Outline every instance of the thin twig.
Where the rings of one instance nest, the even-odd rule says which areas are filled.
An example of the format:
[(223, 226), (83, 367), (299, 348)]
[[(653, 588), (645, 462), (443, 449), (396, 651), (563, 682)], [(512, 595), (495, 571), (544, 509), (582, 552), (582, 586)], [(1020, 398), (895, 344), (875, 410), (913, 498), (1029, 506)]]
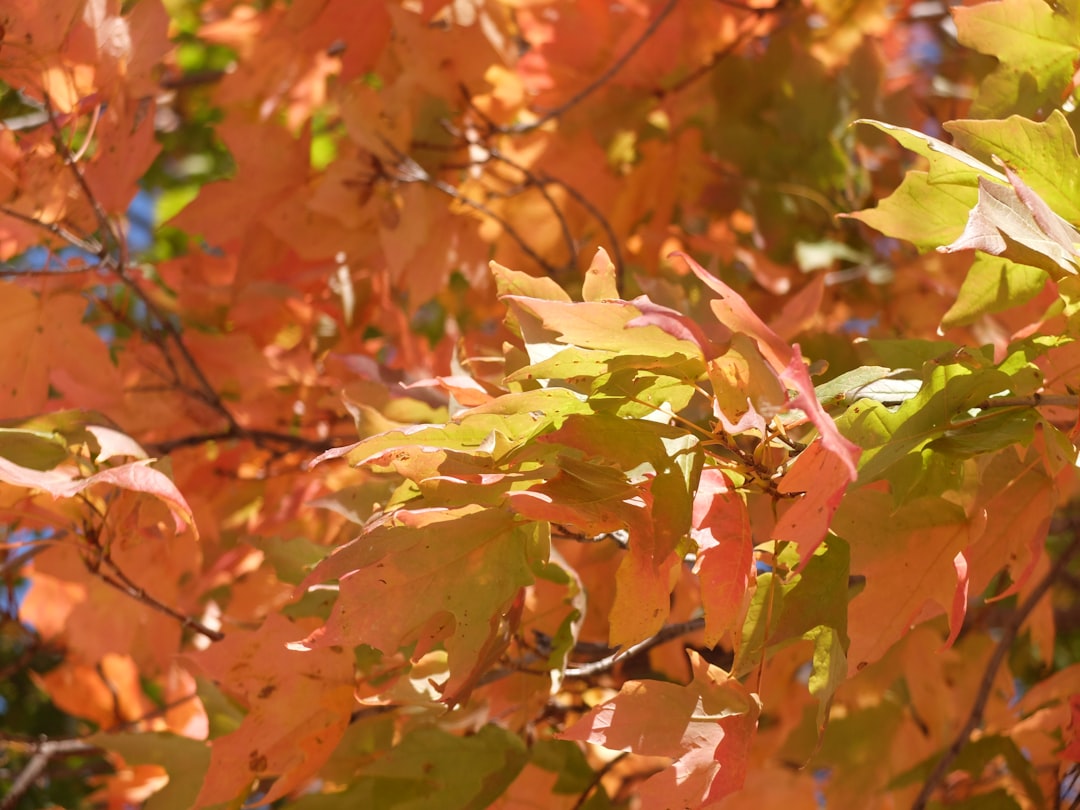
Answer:
[(355, 441), (354, 437), (331, 436), (324, 439), (314, 439), (292, 434), (260, 429), (247, 429), (237, 426), (221, 431), (215, 431), (178, 437), (144, 445), (148, 452), (156, 456), (166, 455), (176, 449), (198, 446), (212, 442), (237, 441), (250, 441), (258, 447), (265, 449), (267, 445), (277, 445), (291, 449), (306, 450), (315, 453), (322, 453), (334, 447)]
[(203, 85), (213, 84), (224, 78), (228, 74), (223, 70), (204, 69), (191, 71), (179, 74), (163, 75), (159, 81), (159, 86), (164, 89), (171, 90)]
[(0, 803), (0, 810), (14, 810), (23, 796), (38, 779), (53, 756), (87, 753), (98, 748), (83, 741), (66, 739), (67, 740), (43, 740), (33, 745), (33, 754), (13, 782), (7, 794)]
[[(14, 780), (8, 792), (0, 803), (0, 810), (14, 810), (22, 797), (38, 779), (50, 760), (55, 757), (76, 755), (100, 751), (100, 746), (88, 742), (80, 738), (21, 740), (9, 737), (1, 738), (10, 748), (27, 750), (33, 752), (30, 759)], [(103, 732), (112, 733), (132, 728), (145, 721), (161, 715), (172, 709), (197, 697), (197, 693), (191, 693), (157, 708), (138, 718), (118, 723)]]
[(547, 189), (547, 184), (541, 181), (537, 175), (527, 168), (507, 158), (495, 149), (488, 149), (491, 158), (500, 162), (521, 173), (525, 179), (525, 189), (534, 188), (540, 193), (549, 207), (559, 224), (563, 240), (568, 252), (567, 268), (572, 269), (577, 266), (578, 256), (578, 248), (564, 213)]
[(664, 626), (653, 636), (628, 648), (624, 651), (620, 651), (594, 662), (567, 668), (564, 672), (564, 677), (581, 678), (588, 678), (611, 669), (621, 660), (630, 658), (672, 639), (698, 631), (705, 627), (704, 618), (698, 618), (682, 623)]
[(558, 276), (558, 269), (540, 255), (508, 221), (482, 203), (464, 195), (455, 187), (430, 175), (422, 166), (383, 137), (382, 142), (395, 156), (399, 162), (398, 173), (395, 178), (399, 183), (419, 182), (430, 186), (498, 223), (507, 235), (517, 243), (524, 253), (540, 265), (549, 276)]
[[(64, 142), (50, 97), (46, 94), (45, 103), (54, 132), (53, 143), (93, 211), (102, 235), (106, 240), (97, 254), (98, 258), (113, 271), (119, 280), (142, 302), (151, 318), (158, 323), (176, 349), (204, 392), (206, 402), (224, 418), (230, 427), (237, 426), (235, 418), (225, 405), (191, 353), (174, 323), (164, 315), (153, 299), (128, 274), (128, 258), (126, 242), (117, 231), (105, 210), (91, 188), (69, 147)], [(167, 348), (155, 332), (149, 330), (144, 333), (156, 344), (171, 364)], [(110, 254), (108, 242), (111, 242), (116, 254)]]
[(1008, 655), (1023, 623), (1080, 550), (1080, 535), (1078, 533), (1043, 578), (1016, 609), (1001, 635), (986, 666), (972, 707), (965, 723), (927, 778), (912, 806), (912, 810), (925, 810), (931, 796), (943, 780), (973, 733), (981, 724), (998, 670)]
[(197, 620), (173, 609), (150, 596), (142, 587), (135, 585), (129, 581), (125, 583), (102, 571), (96, 571), (96, 576), (107, 584), (126, 594), (132, 598), (178, 621), (181, 625), (198, 633), (213, 641), (220, 641), (224, 639), (224, 634), (209, 628)]
[[(578, 189), (567, 183), (546, 173), (535, 173), (516, 161), (509, 158), (495, 147), (485, 147), (492, 159), (503, 163), (522, 173), (528, 180), (539, 188), (554, 210), (555, 206), (549, 195), (543, 190), (546, 185), (554, 185), (560, 187), (590, 214), (599, 224), (604, 231), (616, 270), (616, 282), (620, 289), (624, 271), (624, 266), (619, 241), (610, 223), (600, 210), (587, 199)], [(555, 212), (564, 228), (565, 238), (569, 240), (568, 227), (560, 211)]]
[(92, 238), (82, 237), (70, 231), (58, 224), (45, 222), (29, 215), (24, 214), (7, 206), (0, 206), (0, 213), (29, 225), (39, 228), (70, 245), (86, 252), (96, 257), (101, 253), (102, 245)]
[(616, 270), (616, 283), (620, 290), (625, 274), (625, 265), (621, 251), (620, 242), (608, 220), (597, 207), (582, 194), (576, 187), (563, 181), (544, 175), (545, 180), (559, 185), (584, 208), (588, 211), (599, 224), (605, 233), (611, 253), (611, 258)]
[(580, 810), (585, 804), (588, 798), (603, 779), (615, 766), (629, 755), (630, 751), (624, 751), (604, 764), (596, 773), (593, 778), (570, 810)]
[(533, 122), (498, 127), (492, 131), (504, 134), (523, 134), (534, 131), (562, 115), (583, 101), (609, 81), (615, 74), (619, 72), (640, 49), (656, 32), (667, 17), (673, 11), (679, 0), (668, 0), (637, 40), (623, 54), (595, 79), (566, 101), (549, 111)]
[(560, 524), (552, 524), (553, 537), (570, 540), (581, 543), (599, 543), (610, 539), (623, 549), (627, 549), (629, 545), (629, 536), (627, 530), (618, 530), (591, 535), (576, 531)]
[[(224, 639), (224, 634), (208, 627), (199, 621), (170, 607), (152, 596), (123, 572), (111, 557), (107, 549), (101, 545), (94, 531), (87, 529), (86, 537), (96, 558), (85, 561), (87, 569), (102, 581), (139, 602), (179, 622), (182, 626), (200, 634), (213, 641), (220, 641)], [(107, 567), (111, 573), (102, 570), (102, 566)]]
[(81, 268), (60, 268), (51, 270), (39, 268), (24, 268), (20, 269), (0, 267), (0, 277), (4, 278), (27, 277), (49, 278), (47, 277), (82, 275), (88, 273), (98, 271), (100, 268), (93, 266), (86, 266)]
[[(47, 92), (44, 96), (44, 102), (54, 134), (52, 139), (54, 146), (68, 168), (91, 208), (98, 223), (99, 229), (104, 237), (110, 238), (118, 251), (123, 251), (123, 242), (119, 237), (107, 213), (91, 189), (82, 171), (78, 165), (77, 159), (63, 139), (61, 127), (55, 115), (51, 97)], [(108, 245), (103, 243), (97, 255), (104, 261), (108, 258)]]
[(1080, 395), (1073, 395), (1069, 394), (1057, 395), (1035, 393), (1029, 396), (1023, 397), (1004, 396), (988, 398), (974, 407), (983, 410), (1004, 407), (1041, 407), (1056, 406), (1077, 408), (1080, 404)]
[(787, 0), (779, 0), (770, 8), (753, 9), (742, 7), (745, 11), (753, 12), (753, 16), (748, 18), (749, 24), (742, 24), (739, 29), (731, 40), (712, 54), (707, 62), (703, 64), (668, 88), (659, 88), (652, 94), (658, 99), (662, 100), (683, 90), (708, 74), (724, 60), (745, 43), (754, 29), (754, 25), (767, 14), (779, 11)]

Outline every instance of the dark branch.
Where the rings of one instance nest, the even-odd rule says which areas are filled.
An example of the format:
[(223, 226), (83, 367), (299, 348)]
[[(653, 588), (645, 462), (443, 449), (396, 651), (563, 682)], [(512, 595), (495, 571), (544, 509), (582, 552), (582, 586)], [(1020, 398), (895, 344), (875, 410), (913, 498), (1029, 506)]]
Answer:
[(610, 539), (621, 548), (625, 549), (629, 547), (629, 536), (625, 530), (618, 530), (610, 532), (604, 532), (597, 535), (589, 535), (569, 528), (560, 524), (552, 524), (553, 537), (570, 540), (582, 543), (599, 543)]
[(218, 631), (210, 629), (197, 620), (181, 613), (160, 602), (150, 595), (142, 588), (134, 584), (129, 580), (122, 581), (103, 571), (95, 571), (96, 576), (104, 582), (140, 602), (178, 621), (181, 625), (198, 633), (213, 641), (220, 641), (224, 639), (224, 634)]
[(159, 86), (167, 90), (173, 90), (217, 83), (227, 75), (226, 71), (222, 70), (205, 69), (191, 71), (179, 74), (163, 76), (159, 82)]
[(1062, 577), (1063, 572), (1072, 559), (1080, 550), (1080, 534), (1076, 534), (1069, 545), (1016, 610), (1003, 630), (984, 671), (973, 705), (963, 726), (927, 778), (912, 806), (912, 810), (924, 810), (930, 799), (969, 740), (973, 732), (981, 726), (986, 706), (989, 700), (998, 670), (1008, 655), (1023, 623), (1057, 580)]
[(754, 9), (735, 4), (731, 4), (742, 10), (751, 12), (754, 14), (741, 24), (732, 40), (713, 53), (707, 62), (697, 68), (670, 87), (654, 90), (654, 96), (661, 100), (685, 90), (689, 86), (707, 75), (748, 40), (757, 22), (765, 15), (779, 11), (784, 5), (787, 0), (778, 0), (771, 8)]
[(640, 49), (656, 32), (675, 7), (679, 0), (668, 0), (637, 40), (610, 66), (595, 79), (566, 101), (543, 115), (534, 122), (498, 127), (493, 131), (505, 134), (522, 134), (534, 131), (562, 115), (583, 101), (604, 85), (627, 64)]
[[(31, 757), (15, 779), (6, 795), (0, 803), (0, 810), (14, 810), (22, 797), (38, 779), (50, 760), (55, 757), (85, 754), (99, 751), (101, 747), (78, 738), (23, 740), (8, 737), (2, 739), (10, 749), (21, 750), (31, 752)], [(196, 698), (198, 694), (192, 693), (157, 708), (139, 718), (117, 724), (104, 733), (111, 733), (135, 727), (144, 721), (159, 716), (176, 707)]]
[(33, 785), (43, 772), (51, 758), (62, 755), (82, 754), (97, 750), (97, 747), (80, 740), (68, 739), (64, 740), (46, 740), (31, 744), (32, 755), (13, 782), (7, 794), (0, 803), (0, 810), (14, 810), (22, 797)]
[(156, 322), (165, 333), (165, 337), (152, 330), (142, 330), (147, 337), (159, 347), (169, 365), (173, 366), (167, 343), (171, 341), (203, 392), (203, 400), (223, 417), (230, 427), (238, 427), (235, 418), (222, 401), (186, 345), (176, 325), (164, 315), (156, 303), (127, 272), (129, 266), (126, 242), (117, 230), (91, 188), (69, 147), (64, 141), (59, 124), (54, 115), (51, 99), (46, 94), (45, 103), (54, 132), (53, 142), (94, 213), (104, 242), (96, 255), (141, 302), (152, 320)]
[(141, 603), (179, 622), (182, 626), (202, 635), (212, 641), (220, 641), (224, 639), (224, 634), (208, 627), (199, 621), (176, 610), (161, 602), (149, 594), (122, 571), (99, 541), (95, 532), (87, 531), (87, 539), (90, 545), (89, 551), (92, 557), (85, 560), (87, 569), (105, 583)]
[(652, 648), (675, 638), (695, 632), (704, 628), (704, 618), (698, 618), (686, 622), (665, 626), (653, 636), (628, 648), (624, 651), (620, 651), (596, 661), (566, 668), (564, 672), (564, 677), (581, 678), (588, 678), (609, 670), (622, 660), (631, 658)]
[(616, 282), (620, 290), (622, 281), (624, 277), (624, 263), (619, 240), (616, 235), (610, 223), (600, 210), (575, 187), (560, 180), (544, 175), (543, 178), (545, 182), (554, 183), (560, 186), (576, 201), (591, 214), (605, 232), (607, 243), (611, 250), (611, 258), (616, 270)]
[[(522, 173), (528, 182), (539, 188), (558, 218), (564, 230), (564, 237), (570, 245), (572, 241), (565, 218), (557, 208), (549, 194), (544, 190), (547, 185), (554, 185), (560, 187), (590, 214), (599, 224), (604, 231), (607, 242), (612, 252), (612, 260), (615, 266), (617, 283), (621, 287), (624, 271), (623, 259), (618, 239), (610, 223), (598, 208), (594, 205), (574, 186), (544, 173), (537, 174), (521, 164), (509, 158), (496, 148), (485, 146), (491, 159), (502, 163)], [(576, 260), (576, 249), (574, 253)]]
[(393, 178), (400, 182), (420, 182), (430, 186), (498, 223), (507, 235), (517, 243), (524, 253), (541, 266), (549, 276), (558, 276), (558, 269), (540, 255), (509, 222), (482, 203), (465, 196), (455, 187), (430, 175), (423, 167), (384, 138), (383, 143), (392, 152), (399, 163), (398, 174)]
[(525, 180), (525, 189), (535, 188), (542, 196), (559, 223), (562, 237), (568, 253), (568, 260), (567, 265), (570, 269), (577, 267), (578, 255), (578, 246), (572, 234), (565, 215), (547, 189), (548, 184), (544, 182), (534, 173), (526, 167), (505, 157), (495, 149), (488, 149), (491, 158), (500, 162), (521, 173)]
[[(99, 256), (102, 250), (101, 244), (96, 241), (73, 233), (57, 223), (48, 223), (31, 216), (24, 214), (6, 206), (0, 206), (0, 213), (29, 225), (42, 229), (58, 239), (70, 245), (86, 252), (94, 256)], [(86, 269), (98, 269), (92, 267)]]
[(321, 453), (332, 448), (356, 440), (349, 437), (329, 437), (325, 439), (313, 439), (293, 434), (260, 429), (247, 429), (237, 425), (224, 430), (184, 436), (144, 445), (151, 454), (161, 456), (178, 449), (197, 446), (212, 442), (218, 442), (235, 440), (242, 441), (250, 441), (258, 447), (266, 448), (270, 445), (286, 448)]
[(587, 800), (594, 790), (601, 782), (606, 774), (610, 772), (615, 766), (629, 755), (630, 751), (623, 751), (619, 755), (608, 761), (600, 768), (597, 771), (587, 787), (580, 795), (571, 810), (580, 810), (584, 807)]

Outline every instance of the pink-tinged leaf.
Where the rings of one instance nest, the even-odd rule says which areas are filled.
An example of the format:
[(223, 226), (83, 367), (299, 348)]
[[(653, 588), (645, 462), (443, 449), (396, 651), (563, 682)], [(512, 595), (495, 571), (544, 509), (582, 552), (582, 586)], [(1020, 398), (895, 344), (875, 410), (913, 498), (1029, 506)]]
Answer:
[(566, 739), (590, 742), (613, 750), (626, 749), (640, 755), (672, 757), (675, 763), (646, 781), (639, 791), (642, 808), (700, 807), (717, 801), (742, 787), (746, 774), (749, 752), (760, 710), (758, 698), (720, 668), (706, 663), (696, 652), (688, 651), (694, 677), (687, 686), (657, 681), (628, 681), (615, 698), (593, 709), (561, 736)]
[[(576, 503), (565, 503), (545, 491), (547, 485), (542, 485), (538, 488), (508, 493), (506, 497), (511, 508), (522, 517), (569, 527), (586, 535), (595, 535), (625, 528), (628, 523), (624, 515), (633, 514), (643, 515), (642, 510), (619, 499), (595, 502), (588, 500), (583, 500)], [(581, 494), (587, 498), (589, 491), (585, 489)], [(557, 486), (563, 483), (556, 480), (552, 482)]]
[(1041, 197), (1022, 180), (1017, 173), (1007, 166), (1003, 166), (1005, 173), (1018, 197), (1031, 214), (1036, 224), (1052, 241), (1066, 250), (1076, 254), (1076, 243), (1080, 240), (1080, 236), (1070, 224), (1052, 210)]
[(96, 484), (106, 484), (137, 492), (148, 494), (163, 500), (170, 508), (176, 521), (176, 530), (181, 531), (186, 524), (195, 529), (193, 514), (185, 499), (171, 479), (160, 471), (149, 466), (151, 460), (141, 460), (103, 470), (86, 478), (74, 478), (72, 471), (60, 469), (41, 471), (25, 468), (0, 456), (0, 481), (19, 486), (46, 492), (56, 498), (70, 498)]
[(720, 297), (710, 303), (715, 315), (722, 324), (733, 332), (740, 332), (753, 338), (758, 342), (760, 350), (774, 368), (778, 370), (785, 368), (790, 362), (792, 355), (792, 348), (786, 343), (756, 314), (742, 296), (719, 279), (712, 275), (686, 254), (676, 251), (671, 257), (679, 256), (697, 277)]
[(963, 552), (957, 552), (953, 562), (957, 579), (957, 587), (954, 593), (952, 606), (949, 615), (950, 633), (943, 648), (951, 647), (963, 626), (969, 595), (969, 578), (968, 563)]
[(163, 501), (169, 506), (175, 518), (177, 531), (182, 530), (185, 524), (196, 530), (193, 514), (189, 505), (172, 480), (162, 472), (150, 466), (150, 460), (133, 462), (103, 470), (87, 478), (70, 481), (65, 485), (54, 488), (50, 493), (57, 497), (71, 497), (89, 487), (101, 483), (154, 496)]
[(817, 273), (809, 283), (788, 299), (781, 310), (772, 320), (770, 326), (782, 340), (789, 341), (808, 328), (819, 315), (824, 294), (826, 273)]
[(801, 409), (818, 430), (821, 443), (825, 448), (839, 457), (846, 468), (851, 480), (857, 479), (857, 464), (862, 452), (860, 448), (840, 434), (835, 423), (818, 401), (814, 386), (802, 358), (799, 346), (795, 344), (789, 365), (779, 374), (783, 381), (798, 392), (797, 396), (790, 400), (789, 405)]
[(786, 509), (777, 521), (772, 534), (773, 539), (797, 543), (799, 552), (799, 566), (804, 565), (817, 549), (824, 538), (834, 515), (851, 480), (850, 470), (843, 457), (827, 449), (820, 438), (800, 454), (784, 476), (777, 489), (784, 494), (803, 493)]
[(752, 429), (764, 430), (767, 424), (784, 410), (787, 404), (787, 393), (774, 370), (760, 351), (759, 343), (741, 333), (733, 336), (728, 351), (708, 363), (707, 371), (714, 392), (714, 414), (728, 433), (735, 434)]
[[(977, 204), (971, 209), (963, 234), (950, 244), (939, 248), (942, 253), (974, 249), (1012, 259), (1020, 263), (1040, 267), (1049, 271), (1076, 275), (1078, 259), (1075, 242), (1080, 241), (1075, 231), (1049, 210), (1041, 200), (1017, 178), (1031, 204), (1025, 203), (1014, 187), (1006, 186), (980, 178)], [(1032, 204), (1039, 210), (1039, 217), (1045, 221), (1051, 229), (1051, 234), (1045, 231), (1032, 211)]]
[(37, 470), (19, 465), (0, 455), (0, 481), (17, 486), (32, 489), (36, 489), (52, 493), (55, 489), (64, 487), (70, 484), (73, 478), (73, 471), (65, 469)]
[(654, 303), (645, 296), (639, 296), (631, 302), (642, 314), (626, 323), (627, 328), (653, 325), (661, 329), (677, 339), (699, 344), (706, 361), (718, 355), (719, 349), (706, 335), (700, 326), (692, 319), (676, 310)]
[(698, 553), (694, 571), (700, 579), (702, 601), (705, 614), (705, 646), (717, 646), (729, 632), (736, 638), (749, 602), (749, 589), (754, 576), (752, 535), (748, 510), (742, 496), (732, 488), (729, 481), (719, 469), (711, 468), (702, 472), (694, 503), (692, 538), (698, 545)]
[(578, 461), (569, 457), (559, 457), (560, 469), (553, 477), (526, 490), (509, 493), (508, 500), (512, 509), (524, 517), (568, 526), (589, 535), (626, 528), (650, 520), (651, 504), (647, 494), (639, 487), (629, 483), (622, 472), (612, 467)]
[[(713, 310), (722, 324), (736, 333), (740, 333), (754, 340), (760, 353), (781, 381), (799, 393), (785, 404), (785, 408), (800, 407), (818, 430), (824, 447), (841, 458), (853, 481), (857, 476), (857, 462), (862, 450), (841, 435), (833, 421), (820, 405), (798, 346), (789, 346), (766, 324), (753, 311), (745, 300), (724, 283), (710, 274), (686, 254), (674, 253), (683, 259), (698, 278), (721, 297), (710, 302)], [(742, 426), (744, 418), (757, 421), (749, 408), (733, 421), (728, 413), (725, 418), (736, 426)], [(755, 406), (752, 410), (768, 421), (774, 414)], [(721, 385), (717, 393), (718, 398), (733, 387)], [(765, 385), (760, 370), (756, 376), (759, 385)], [(744, 351), (741, 355), (749, 362), (750, 355)], [(732, 396), (741, 396), (737, 391)]]
[(619, 294), (616, 282), (616, 269), (604, 248), (598, 248), (595, 256), (586, 273), (582, 293), (584, 301), (588, 302), (619, 299)]
[(136, 441), (129, 436), (114, 429), (98, 425), (87, 425), (86, 430), (94, 436), (98, 443), (100, 449), (95, 459), (97, 463), (121, 456), (129, 456), (141, 460), (147, 458), (147, 453)]

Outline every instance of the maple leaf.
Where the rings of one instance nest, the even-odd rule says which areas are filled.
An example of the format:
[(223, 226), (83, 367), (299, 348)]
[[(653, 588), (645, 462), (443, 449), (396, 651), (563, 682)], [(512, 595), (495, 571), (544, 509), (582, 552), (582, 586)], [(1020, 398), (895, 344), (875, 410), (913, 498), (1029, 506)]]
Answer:
[(706, 469), (702, 473), (694, 501), (692, 538), (698, 547), (694, 571), (700, 577), (703, 588), (702, 599), (706, 620), (705, 638), (707, 646), (716, 646), (727, 633), (734, 633), (740, 629), (754, 580), (753, 545), (749, 513), (741, 496), (736, 492), (723, 472), (717, 469)]
[(1076, 246), (1080, 241), (1080, 234), (1054, 212), (1010, 170), (1006, 168), (1012, 188), (980, 179), (978, 200), (960, 237), (939, 250), (946, 252), (974, 249), (1016, 260), (1020, 263), (1038, 266), (1057, 274), (1077, 274), (1078, 257)]
[(673, 766), (646, 780), (638, 794), (644, 808), (679, 806), (696, 807), (712, 803), (739, 789), (745, 781), (750, 747), (761, 706), (756, 696), (718, 667), (709, 664), (696, 653), (688, 650), (693, 676), (691, 683), (685, 686), (655, 681), (628, 681), (615, 698), (593, 709), (562, 735), (563, 739), (582, 740), (615, 750), (626, 749), (638, 755), (672, 757)]
[(866, 487), (849, 494), (836, 514), (833, 530), (851, 544), (851, 572), (866, 577), (866, 588), (855, 598), (847, 629), (852, 642), (848, 654), (849, 670), (852, 674), (881, 657), (915, 622), (944, 611), (949, 616), (950, 644), (959, 634), (967, 608), (968, 567), (964, 552), (971, 541), (971, 527), (964, 510), (945, 501), (929, 497), (915, 500), (896, 509), (889, 494)]
[(273, 615), (256, 631), (233, 631), (225, 641), (191, 657), (195, 667), (247, 704), (247, 712), (236, 729), (211, 741), (209, 765), (194, 807), (206, 807), (245, 796), (257, 779), (278, 777), (266, 795), (271, 801), (289, 794), (317, 772), (326, 761), (349, 724), (350, 712), (354, 705), (352, 656), (343, 649), (326, 647), (311, 651), (296, 651), (288, 645), (315, 624), (310, 620), (294, 621), (280, 615)]
[(50, 385), (68, 397), (72, 406), (105, 410), (116, 404), (116, 394), (122, 387), (115, 367), (109, 358), (108, 349), (92, 329), (82, 323), (86, 303), (79, 295), (59, 293), (38, 296), (23, 287), (4, 283), (0, 297), (0, 317), (5, 322), (7, 339), (21, 348), (19, 352), (5, 352), (0, 360), (0, 416), (24, 418), (45, 410)]
[[(439, 686), (447, 696), (454, 696), (470, 679), (483, 648), (499, 631), (499, 622), (520, 589), (533, 582), (532, 565), (546, 557), (547, 540), (537, 524), (517, 522), (508, 510), (467, 507), (458, 509), (398, 510), (318, 565), (305, 580), (304, 587), (331, 579), (339, 580), (340, 593), (328, 622), (305, 639), (302, 646), (309, 649), (328, 649), (343, 644), (365, 644), (390, 656), (402, 647), (416, 645), (411, 655), (418, 658), (438, 643), (444, 643), (449, 657), (449, 678)], [(416, 593), (426, 593), (427, 599), (416, 600)]]
[[(0, 11), (0, 338), (0, 507), (6, 517), (3, 570), (16, 587), (0, 639), (10, 784), (4, 803), (170, 808), (288, 802), (303, 807), (751, 807), (1053, 803), (1064, 757), (1076, 756), (1075, 668), (1060, 668), (1076, 641), (1070, 613), (1076, 459), (1080, 162), (1069, 113), (1077, 63), (1076, 8), (1034, 0), (977, 0), (955, 11), (957, 38), (927, 39), (928, 27), (885, 14), (881, 3), (817, 2), (815, 25), (790, 25), (789, 4), (661, 0), (210, 3), (21, 0)], [(937, 124), (945, 97), (975, 86), (968, 119)], [(903, 175), (893, 194), (839, 224), (833, 218)], [(866, 110), (887, 110), (895, 123), (865, 122), (850, 139), (843, 128)], [(995, 59), (996, 67), (963, 58), (961, 43)], [(90, 721), (99, 732), (71, 740), (70, 729)]]
[[(690, 257), (680, 254), (693, 273), (718, 295), (710, 304), (719, 321), (736, 335), (740, 334), (752, 339), (779, 383), (796, 390), (796, 395), (777, 403), (775, 390), (765, 396), (768, 421), (779, 412), (794, 407), (801, 408), (819, 432), (824, 447), (838, 457), (847, 469), (852, 480), (856, 477), (856, 464), (860, 454), (859, 447), (841, 435), (832, 419), (820, 405), (798, 346), (789, 346), (755, 313), (738, 293), (710, 274)], [(745, 373), (747, 378), (754, 376), (752, 367)], [(741, 392), (743, 388), (735, 387), (734, 391)], [(732, 393), (737, 399), (742, 393)]]
[(944, 127), (953, 137), (956, 146), (971, 154), (978, 154), (1001, 161), (1024, 180), (1050, 207), (1068, 221), (1074, 223), (1080, 221), (1080, 209), (1076, 201), (1077, 181), (1073, 170), (1080, 161), (1075, 135), (1064, 114), (1055, 108), (1044, 121), (1036, 122), (1015, 114), (1003, 120), (986, 120), (964, 119), (947, 122)]

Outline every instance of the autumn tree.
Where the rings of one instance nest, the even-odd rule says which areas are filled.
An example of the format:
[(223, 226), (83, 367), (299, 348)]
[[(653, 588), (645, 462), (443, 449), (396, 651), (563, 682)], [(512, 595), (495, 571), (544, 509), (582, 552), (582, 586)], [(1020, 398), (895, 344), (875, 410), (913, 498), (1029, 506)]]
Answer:
[(269, 0), (0, 0), (0, 508), (4, 512), (0, 807), (319, 808), (1053, 808), (1080, 802), (1080, 506), (1077, 502), (1080, 168), (1076, 143), (1080, 18), (1077, 0), (995, 0), (964, 5), (866, 0)]

